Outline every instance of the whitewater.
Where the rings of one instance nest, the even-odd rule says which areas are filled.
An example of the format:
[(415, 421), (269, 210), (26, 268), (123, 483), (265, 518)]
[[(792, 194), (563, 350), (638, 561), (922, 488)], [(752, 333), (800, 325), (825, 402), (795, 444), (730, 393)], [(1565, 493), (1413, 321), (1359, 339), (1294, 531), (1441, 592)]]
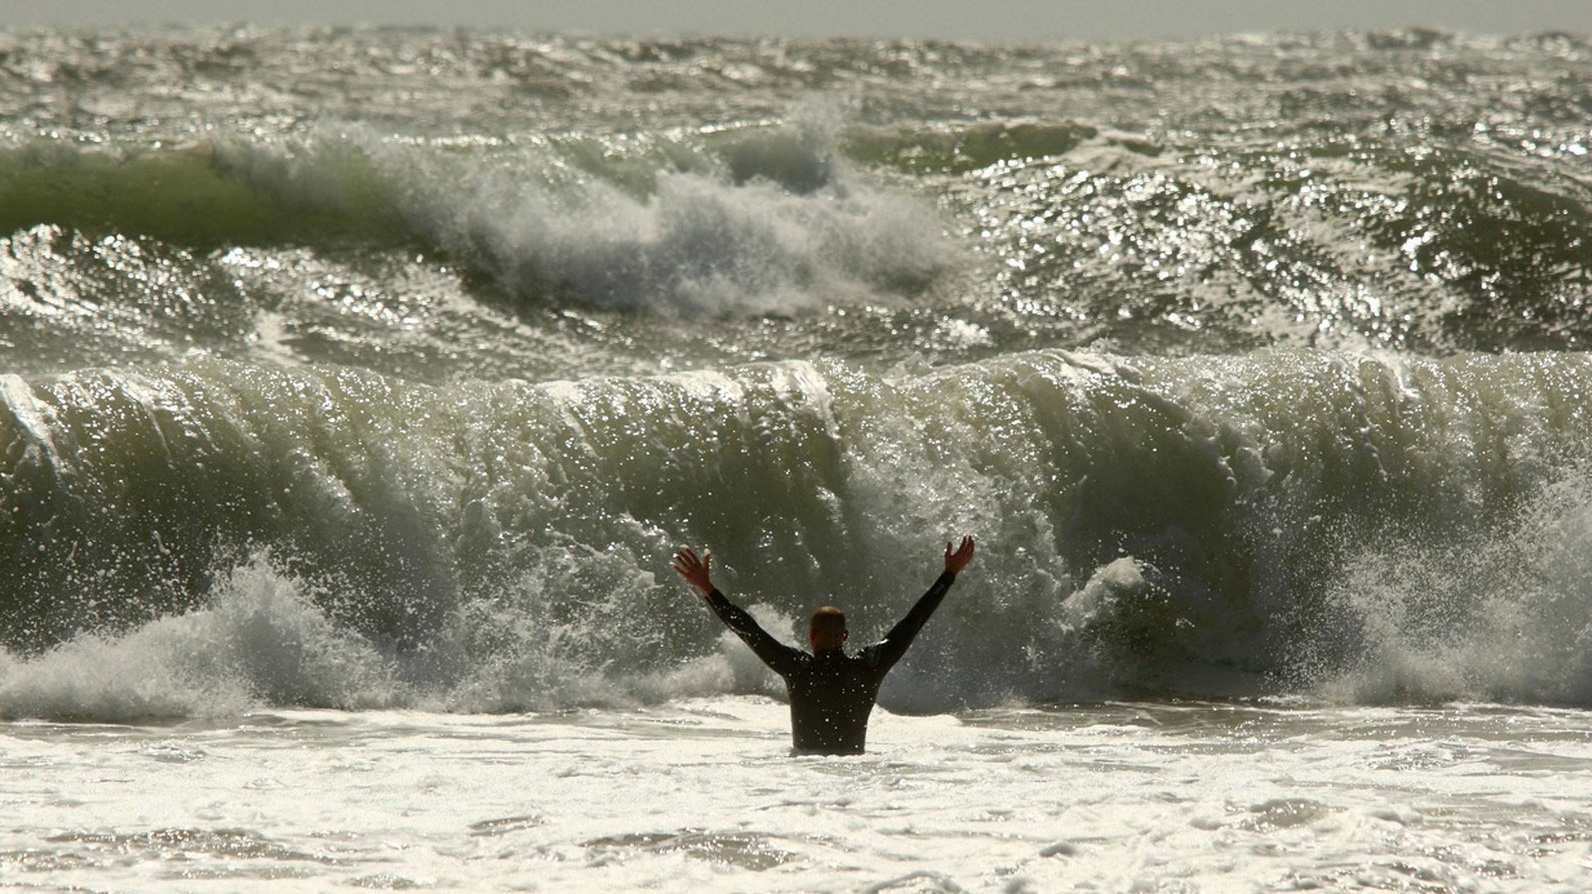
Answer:
[[(229, 28), (0, 31), (0, 798), (0, 874), (7, 885), (48, 890), (378, 889), (900, 891), (1581, 891), (1592, 883), (1592, 410), (1592, 43), (1577, 34), (1486, 36), (1427, 31), (1246, 35), (1192, 41), (1007, 46), (925, 41), (603, 38), (449, 30)], [(857, 643), (886, 631), (935, 578), (944, 542), (967, 532), (980, 552), (883, 688), (864, 757), (791, 757), (783, 688), (668, 569), (675, 548), (710, 549), (719, 587), (791, 643), (814, 605), (844, 605)]]

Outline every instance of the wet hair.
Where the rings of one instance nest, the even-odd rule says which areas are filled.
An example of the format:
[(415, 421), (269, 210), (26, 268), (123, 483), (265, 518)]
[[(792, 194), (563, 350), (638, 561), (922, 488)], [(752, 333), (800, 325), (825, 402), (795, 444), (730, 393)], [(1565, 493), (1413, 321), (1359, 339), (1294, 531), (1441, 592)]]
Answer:
[(844, 641), (847, 630), (846, 619), (843, 611), (835, 606), (826, 605), (815, 610), (812, 615), (810, 624), (811, 636), (816, 649), (826, 650), (840, 647)]

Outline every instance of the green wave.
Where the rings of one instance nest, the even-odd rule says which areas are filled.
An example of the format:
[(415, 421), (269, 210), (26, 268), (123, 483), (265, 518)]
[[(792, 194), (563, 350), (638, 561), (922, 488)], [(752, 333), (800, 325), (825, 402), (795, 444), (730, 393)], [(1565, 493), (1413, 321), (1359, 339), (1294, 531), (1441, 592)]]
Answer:
[(304, 162), (287, 155), (276, 156), (237, 144), (202, 142), (180, 147), (152, 147), (121, 152), (81, 151), (45, 143), (0, 152), (0, 232), (12, 232), (45, 223), (95, 233), (146, 235), (185, 246), (208, 248), (240, 244), (394, 244), (414, 239), (389, 182), (365, 154), (349, 146), (320, 152)]

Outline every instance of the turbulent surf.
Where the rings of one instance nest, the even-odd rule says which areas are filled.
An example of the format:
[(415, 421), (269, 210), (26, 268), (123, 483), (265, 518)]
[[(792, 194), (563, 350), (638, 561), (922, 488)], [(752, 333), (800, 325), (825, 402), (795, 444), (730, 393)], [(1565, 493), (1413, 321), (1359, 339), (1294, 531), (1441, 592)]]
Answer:
[(244, 705), (512, 710), (626, 704), (765, 689), (665, 574), (674, 546), (704, 543), (721, 558), (726, 585), (786, 630), (818, 597), (851, 605), (858, 623), (883, 628), (931, 577), (938, 543), (965, 530), (981, 535), (980, 568), (943, 612), (956, 639), (926, 640), (884, 693), (885, 706), (924, 711), (1136, 695), (1324, 694), (1361, 703), (1463, 698), (1584, 706), (1592, 701), (1592, 419), (1588, 419), (1592, 215), (1591, 46), (1567, 34), (1493, 39), (1414, 30), (1091, 46), (987, 47), (934, 42), (615, 40), (461, 32), (231, 29), (115, 33), (5, 32), (0, 43), (0, 553), (3, 557), (1, 710), (13, 716), (129, 718), (229, 713)]

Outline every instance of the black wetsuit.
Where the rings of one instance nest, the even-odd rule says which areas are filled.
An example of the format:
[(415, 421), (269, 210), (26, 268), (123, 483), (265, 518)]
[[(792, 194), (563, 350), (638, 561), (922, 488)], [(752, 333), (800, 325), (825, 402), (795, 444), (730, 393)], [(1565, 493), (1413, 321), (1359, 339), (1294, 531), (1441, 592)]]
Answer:
[(849, 656), (840, 647), (813, 655), (779, 642), (763, 630), (747, 612), (727, 600), (715, 587), (705, 600), (723, 622), (745, 642), (761, 660), (784, 679), (789, 695), (794, 749), (800, 753), (829, 754), (857, 754), (864, 753), (867, 723), (883, 678), (904, 653), (926, 621), (937, 608), (956, 576), (947, 570), (881, 641)]

